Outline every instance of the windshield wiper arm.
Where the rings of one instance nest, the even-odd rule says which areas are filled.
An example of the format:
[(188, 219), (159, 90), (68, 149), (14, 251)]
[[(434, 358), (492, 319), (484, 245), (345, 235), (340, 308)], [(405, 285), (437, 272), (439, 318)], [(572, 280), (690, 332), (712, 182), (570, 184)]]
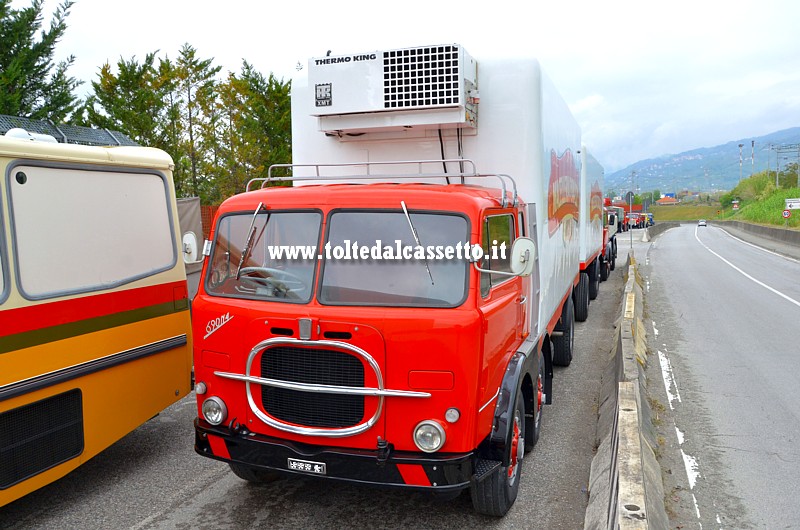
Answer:
[[(411, 230), (413, 236), (416, 243), (418, 247), (422, 247), (419, 239), (418, 234), (412, 222), (406, 206), (405, 202), (401, 200), (401, 204), (402, 208)], [(427, 258), (423, 251), (423, 258), (425, 266), (431, 280), (431, 284), (434, 285), (434, 282), (431, 271), (428, 264)]]
[(235, 279), (239, 281), (241, 270), (246, 260), (249, 255), (256, 230), (255, 229), (255, 222), (258, 214), (263, 207), (264, 207), (263, 202), (260, 202), (254, 212), (248, 232), (248, 234), (237, 269)]

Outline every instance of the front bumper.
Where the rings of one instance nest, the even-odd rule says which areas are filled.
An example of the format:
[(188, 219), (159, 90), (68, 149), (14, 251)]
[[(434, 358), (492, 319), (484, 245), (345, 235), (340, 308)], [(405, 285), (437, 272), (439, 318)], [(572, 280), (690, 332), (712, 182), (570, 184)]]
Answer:
[[(474, 453), (439, 455), (389, 451), (351, 449), (303, 444), (246, 432), (235, 432), (223, 426), (215, 427), (200, 419), (195, 419), (195, 451), (201, 455), (219, 460), (237, 463), (268, 470), (356, 483), (444, 493), (458, 491), (469, 487), (474, 474)], [(324, 473), (302, 470), (302, 463), (309, 463), (308, 469), (324, 469)], [(314, 464), (324, 464), (320, 468)]]

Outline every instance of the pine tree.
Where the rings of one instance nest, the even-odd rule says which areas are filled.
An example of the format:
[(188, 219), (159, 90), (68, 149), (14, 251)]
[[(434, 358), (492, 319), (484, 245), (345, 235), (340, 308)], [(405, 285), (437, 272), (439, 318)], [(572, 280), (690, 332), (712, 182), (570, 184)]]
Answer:
[[(67, 71), (74, 61), (74, 56), (70, 55), (66, 60), (55, 63), (53, 57), (56, 45), (66, 30), (66, 19), (73, 4), (72, 0), (66, 0), (56, 9), (48, 31), (42, 31), (42, 12), (43, 0), (33, 0), (30, 7), (17, 10), (10, 7), (11, 0), (0, 0), (0, 113), (37, 119), (49, 119), (56, 123), (67, 121), (76, 113), (81, 103), (74, 92), (81, 82), (68, 75)], [(40, 31), (39, 40), (35, 39)]]

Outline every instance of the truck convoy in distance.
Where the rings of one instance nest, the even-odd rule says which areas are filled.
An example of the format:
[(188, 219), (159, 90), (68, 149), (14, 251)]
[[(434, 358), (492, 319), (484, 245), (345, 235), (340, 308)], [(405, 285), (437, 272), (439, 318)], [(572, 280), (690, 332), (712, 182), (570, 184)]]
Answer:
[(249, 182), (247, 191), (222, 203), (214, 221), (193, 314), (197, 410), (195, 448), (200, 455), (228, 462), (235, 475), (250, 481), (270, 480), (277, 472), (430, 492), (439, 497), (455, 496), (468, 489), (477, 512), (502, 517), (516, 500), (523, 460), (539, 439), (543, 405), (552, 399), (553, 365), (568, 366), (574, 357), (575, 293), (603, 254), (601, 202), (589, 199), (592, 240), (581, 253), (582, 135), (568, 108), (535, 60), (484, 60), (479, 65), (460, 45), (448, 44), (310, 59), (307, 81), (294, 80), (292, 95), (293, 164), (270, 168), (270, 176)]

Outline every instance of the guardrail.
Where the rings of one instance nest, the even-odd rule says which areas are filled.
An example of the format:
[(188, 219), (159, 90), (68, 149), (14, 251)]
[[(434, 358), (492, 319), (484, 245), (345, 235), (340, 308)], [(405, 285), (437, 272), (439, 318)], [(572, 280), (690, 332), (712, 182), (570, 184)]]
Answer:
[[(621, 314), (617, 330), (617, 340), (609, 355), (609, 360), (602, 379), (597, 436), (598, 449), (591, 466), (589, 486), (589, 498), (584, 525), (584, 529), (668, 529), (669, 523), (664, 502), (664, 492), (660, 465), (657, 461), (653, 449), (656, 445), (656, 438), (652, 425), (650, 408), (646, 398), (644, 368), (646, 364), (646, 335), (643, 319), (643, 294), (638, 277), (635, 259), (631, 253), (628, 257), (628, 267)], [(665, 225), (659, 232), (670, 227)]]

